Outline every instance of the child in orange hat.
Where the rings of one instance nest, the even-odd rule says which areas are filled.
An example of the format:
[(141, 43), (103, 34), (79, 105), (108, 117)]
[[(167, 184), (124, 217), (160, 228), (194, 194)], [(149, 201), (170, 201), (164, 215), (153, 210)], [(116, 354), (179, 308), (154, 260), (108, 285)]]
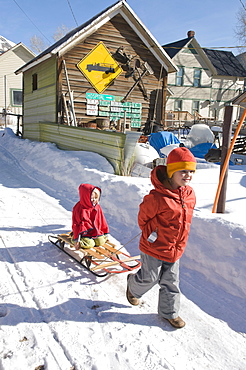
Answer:
[(138, 217), (139, 226), (142, 231), (139, 247), (141, 254), (141, 269), (134, 275), (132, 274), (128, 275), (127, 298), (132, 305), (138, 305), (143, 294), (150, 290), (157, 282), (160, 286), (159, 295), (158, 312), (160, 316), (168, 320), (171, 325), (176, 328), (182, 328), (186, 323), (179, 317), (180, 301), (179, 278), (179, 260), (185, 249), (188, 238), (192, 216), (196, 201), (194, 190), (189, 186), (192, 176), (196, 169), (196, 160), (192, 153), (186, 147), (179, 147), (172, 150), (169, 154), (167, 158), (166, 166), (158, 166), (151, 171), (151, 181), (154, 187), (149, 194), (145, 196), (140, 206)]

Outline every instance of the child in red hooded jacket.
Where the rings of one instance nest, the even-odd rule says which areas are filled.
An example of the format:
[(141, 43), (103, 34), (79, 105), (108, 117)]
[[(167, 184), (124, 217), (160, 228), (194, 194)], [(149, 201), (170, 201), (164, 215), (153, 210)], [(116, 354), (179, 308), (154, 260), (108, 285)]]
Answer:
[(176, 328), (182, 328), (186, 324), (179, 316), (180, 301), (179, 278), (179, 260), (185, 249), (188, 238), (193, 211), (196, 201), (194, 190), (189, 186), (192, 176), (196, 169), (196, 160), (192, 153), (186, 147), (179, 147), (174, 149), (168, 154), (166, 166), (158, 166), (151, 171), (151, 181), (154, 187), (149, 194), (144, 197), (143, 201), (140, 205), (138, 220), (139, 226), (142, 231), (139, 247), (141, 254), (141, 267), (135, 275), (128, 275), (127, 298), (132, 305), (139, 305), (139, 299), (145, 293), (158, 283), (160, 287), (159, 294), (158, 312), (160, 316), (168, 320), (171, 325)]
[(89, 248), (102, 245), (108, 240), (107, 235), (109, 231), (108, 225), (99, 202), (101, 194), (101, 189), (90, 184), (81, 184), (78, 189), (80, 199), (73, 208), (72, 213), (72, 219), (73, 241), (76, 249), (83, 248)]

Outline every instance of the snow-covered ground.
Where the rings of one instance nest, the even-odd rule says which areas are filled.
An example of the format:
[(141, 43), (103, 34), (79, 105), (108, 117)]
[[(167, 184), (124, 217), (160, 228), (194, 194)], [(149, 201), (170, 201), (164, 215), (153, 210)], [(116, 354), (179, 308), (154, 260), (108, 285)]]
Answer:
[(182, 302), (180, 315), (187, 323), (184, 329), (176, 330), (157, 315), (158, 286), (154, 288), (143, 297), (139, 307), (130, 306), (125, 297), (126, 273), (99, 279), (84, 269), (48, 241), (48, 236), (71, 230), (71, 209), (78, 199), (77, 187), (84, 181), (102, 187), (101, 204), (110, 227), (111, 238), (133, 255), (139, 254), (138, 246), (139, 230), (137, 223), (138, 208), (143, 196), (152, 188), (149, 179), (115, 176), (109, 163), (99, 155), (86, 152), (59, 151), (54, 144), (33, 142), (16, 137), (10, 129), (0, 130), (0, 210), (1, 214), (0, 235), (0, 370), (32, 370), (36, 369), (61, 370), (159, 370), (163, 369), (188, 370), (244, 370), (246, 366), (246, 271), (245, 267), (246, 257), (246, 166), (232, 166), (229, 171), (225, 214), (211, 214), (218, 182), (219, 166), (200, 161), (193, 182), (197, 197), (197, 204), (187, 249), (181, 260), (181, 277)]

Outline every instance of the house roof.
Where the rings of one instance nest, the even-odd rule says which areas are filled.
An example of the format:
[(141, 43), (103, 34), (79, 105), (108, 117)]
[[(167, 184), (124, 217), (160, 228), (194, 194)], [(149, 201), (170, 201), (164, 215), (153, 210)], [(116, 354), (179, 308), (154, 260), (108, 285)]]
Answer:
[(217, 75), (223, 76), (246, 77), (246, 71), (242, 65), (237, 58), (233, 53), (228, 51), (214, 50), (205, 48), (201, 48), (200, 46), (194, 37), (189, 37), (184, 39), (167, 44), (163, 45), (164, 49), (172, 59), (176, 56), (176, 54), (182, 50), (183, 48), (188, 46), (191, 42), (194, 43), (194, 47), (197, 48), (198, 46), (198, 51), (202, 52), (203, 56), (209, 60), (207, 60), (213, 67), (213, 72)]
[(35, 55), (32, 51), (27, 48), (24, 44), (20, 42), (21, 43), (16, 44), (1, 54), (0, 52), (0, 56), (1, 60), (2, 60), (8, 57), (9, 54), (13, 52), (14, 53), (18, 54), (18, 53), (20, 50), (25, 53), (21, 55), (23, 56), (22, 57), (20, 56), (21, 60), (24, 56), (25, 54), (25, 59), (23, 59), (23, 62), (27, 60), (31, 60)]
[(242, 65), (232, 52), (228, 51), (212, 50), (204, 48), (203, 49), (204, 51), (216, 69), (218, 75), (234, 76), (239, 77), (246, 77), (246, 71)]
[(188, 44), (193, 38), (194, 37), (190, 37), (177, 41), (167, 44), (166, 44), (162, 46), (167, 53), (170, 57), (170, 58), (174, 58), (176, 54)]
[(62, 55), (76, 44), (84, 39), (94, 32), (104, 24), (118, 14), (121, 14), (125, 20), (138, 35), (144, 43), (160, 63), (165, 67), (168, 72), (174, 72), (178, 70), (176, 66), (169, 56), (137, 16), (126, 2), (125, 0), (120, 0), (115, 3), (96, 15), (86, 22), (69, 32), (63, 37), (29, 62), (15, 72), (18, 73), (25, 71), (44, 60), (49, 58), (53, 55)]
[(10, 41), (4, 37), (0, 35), (0, 55), (14, 46), (15, 44), (14, 42)]

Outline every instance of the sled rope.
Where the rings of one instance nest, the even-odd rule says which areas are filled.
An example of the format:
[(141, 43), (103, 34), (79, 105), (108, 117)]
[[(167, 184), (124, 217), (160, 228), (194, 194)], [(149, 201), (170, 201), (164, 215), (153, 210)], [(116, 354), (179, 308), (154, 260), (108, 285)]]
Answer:
[(119, 250), (126, 246), (128, 244), (137, 237), (141, 234), (141, 232), (136, 235), (130, 240), (123, 245)]
[[(123, 248), (133, 240), (138, 237), (141, 233), (142, 232), (140, 232), (127, 242), (118, 249), (116, 250), (119, 251)], [(106, 257), (104, 261), (102, 261), (99, 263), (97, 264), (99, 265), (103, 264), (105, 261), (109, 261), (110, 259), (110, 257)]]

